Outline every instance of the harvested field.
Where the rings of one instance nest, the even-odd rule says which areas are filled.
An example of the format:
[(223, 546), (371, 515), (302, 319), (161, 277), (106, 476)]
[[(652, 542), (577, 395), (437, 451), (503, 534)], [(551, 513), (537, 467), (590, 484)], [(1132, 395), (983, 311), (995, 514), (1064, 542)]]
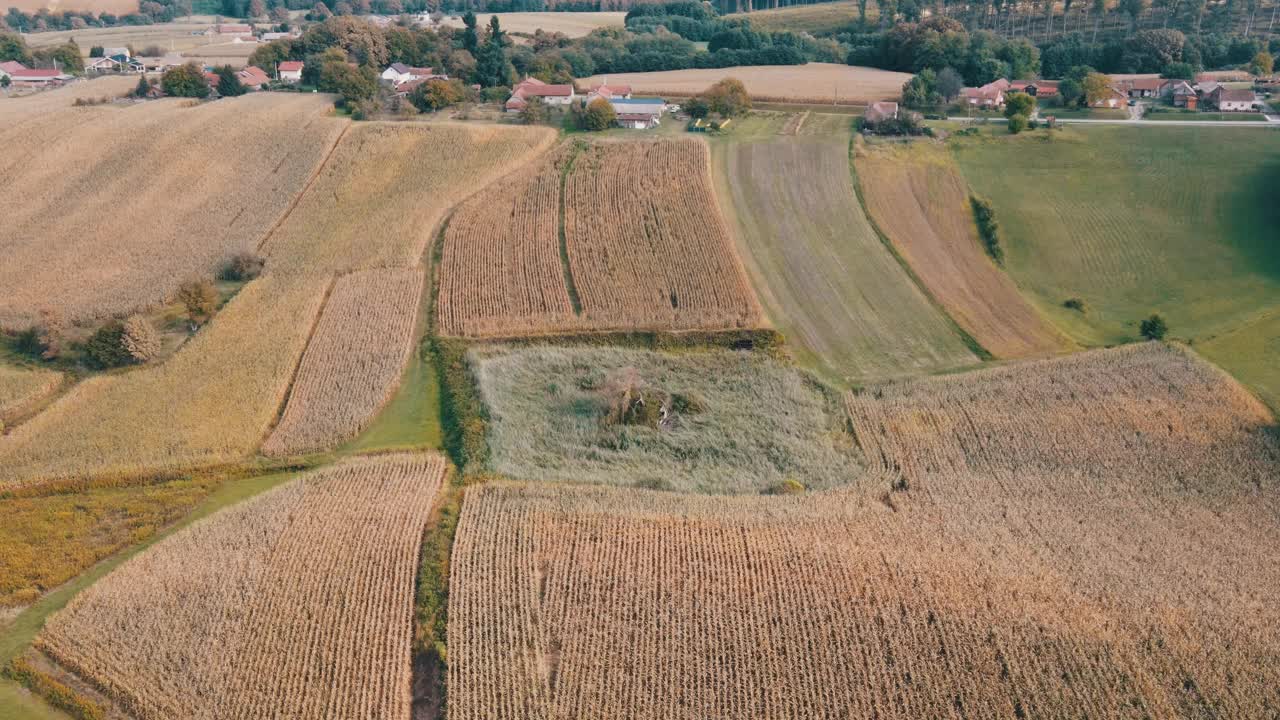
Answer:
[(52, 394), (62, 385), (63, 377), (61, 373), (40, 369), (21, 369), (0, 365), (0, 432), (7, 423), (11, 423), (26, 413), (31, 411), (43, 400)]
[[(703, 493), (757, 493), (778, 490), (788, 479), (817, 490), (845, 484), (859, 473), (856, 450), (828, 391), (797, 370), (748, 352), (712, 351), (674, 354), (616, 348), (561, 348), (541, 346), (510, 350), (491, 348), (473, 351), (471, 360), (490, 419), (491, 467), (496, 472), (523, 479), (637, 486)], [(628, 386), (653, 409), (652, 421), (616, 422), (606, 419)], [(658, 405), (670, 405), (671, 417), (659, 423)]]
[[(134, 26), (130, 25), (111, 27), (90, 27), (78, 30), (53, 31), (27, 34), (23, 36), (32, 48), (64, 44), (74, 39), (86, 58), (93, 46), (122, 46), (131, 45), (138, 51), (150, 46), (158, 46), (166, 52), (186, 52), (205, 45), (217, 43), (222, 38), (205, 36), (201, 33), (215, 23), (215, 16), (194, 16), (189, 23), (185, 17), (178, 22)], [(243, 43), (248, 47), (255, 47), (255, 43)]]
[(417, 312), (423, 285), (423, 272), (419, 269), (364, 270), (338, 278), (305, 352), (280, 423), (261, 449), (268, 456), (297, 455), (330, 449), (354, 437), (369, 424), (394, 393), (414, 345)]
[(0, 128), (0, 145), (20, 149), (0, 160), (0, 251), (7, 259), (0, 267), (0, 286), (12, 290), (0, 296), (0, 327), (22, 327), (34, 321), (40, 309), (54, 309), (73, 321), (123, 314), (164, 302), (182, 282), (194, 276), (209, 277), (234, 253), (253, 250), (289, 207), (348, 122), (331, 117), (330, 99), (319, 95), (263, 93), (192, 106), (178, 99), (121, 107), (47, 109), (45, 102), (33, 105), (37, 114), (30, 120), (60, 139), (48, 144), (33, 144), (22, 121)]
[(554, 143), (555, 135), (549, 128), (481, 126), (447, 123), (369, 123), (357, 123), (344, 135), (323, 168), (284, 223), (269, 236), (263, 248), (272, 270), (339, 273), (364, 268), (417, 266), (447, 209), (497, 178), (518, 168)]
[[(829, 36), (839, 30), (856, 23), (859, 13), (856, 2), (852, 0), (838, 0), (840, 1), (788, 6), (758, 10), (747, 13), (736, 13), (725, 16), (729, 19), (750, 21), (752, 28), (759, 30), (805, 32), (821, 37)], [(868, 22), (875, 21), (879, 16), (877, 3), (868, 1), (866, 9)]]
[(139, 720), (180, 717), (409, 718), (414, 580), (424, 527), (443, 480), (445, 461), (436, 455), (387, 455), (355, 459), (309, 474), (195, 524), (153, 546), (81, 594), (49, 620), (35, 646), (109, 695)]
[[(603, 27), (612, 27), (623, 28), (626, 11), (606, 11), (604, 12), (510, 12), (496, 13), (505, 32), (531, 35), (540, 29), (549, 32), (560, 32), (571, 38), (585, 36), (595, 29)], [(464, 25), (460, 16), (448, 16), (441, 23), (445, 25), (461, 29)], [(494, 14), (488, 13), (477, 13), (478, 24), (487, 25)]]
[(119, 15), (139, 12), (139, 0), (11, 0), (6, 4), (6, 8), (16, 8), (25, 12), (34, 12), (45, 8), (52, 12), (67, 11), (87, 11), (99, 13), (111, 13)]
[[(1280, 464), (1273, 420), (1230, 379), (1181, 351), (1145, 345), (868, 390), (851, 401), (858, 436), (908, 471), (909, 487), (891, 490), (892, 469), (870, 473), (852, 488), (800, 498), (711, 498), (605, 488), (487, 485), (467, 491), (454, 548), (449, 615), (449, 693), (451, 718), (767, 718), (1162, 717), (1271, 717), (1280, 706), (1280, 601), (1270, 589), (1280, 584)], [(1020, 458), (1017, 471), (1005, 471), (1007, 458)]]
[(263, 440), (279, 410), (330, 281), (326, 278), (266, 276), (247, 285), (209, 324), (164, 364), (123, 374), (98, 376), (82, 382), (45, 410), (0, 439), (0, 488), (38, 484), (44, 480), (138, 476), (234, 461), (254, 451)]
[[(696, 140), (602, 142), (562, 147), (539, 165), (465, 204), (450, 221), (442, 256), (440, 300), (441, 329), (445, 334), (467, 336), (508, 336), (584, 330), (649, 329), (676, 330), (756, 327), (761, 315), (717, 205), (710, 179), (706, 145)], [(563, 205), (564, 248), (561, 257), (559, 213)], [(661, 172), (637, 172), (637, 168), (661, 168)]]
[(834, 381), (846, 382), (961, 366), (979, 361), (943, 314), (936, 309), (885, 246), (865, 216), (852, 183), (849, 150), (851, 120), (846, 117), (811, 113), (794, 136), (779, 136), (787, 117), (773, 114), (749, 118), (730, 135), (714, 142), (713, 151), (720, 189), (737, 224), (737, 239), (770, 320), (784, 333), (803, 361)]
[[(721, 79), (731, 76), (742, 81), (752, 98), (759, 101), (800, 102), (819, 104), (859, 104), (900, 97), (902, 86), (913, 76), (909, 74), (869, 68), (828, 63), (809, 63), (804, 65), (760, 66), (608, 74), (609, 84), (629, 85), (638, 93), (686, 97), (700, 93)], [(579, 87), (586, 88), (604, 81), (605, 76), (593, 76), (576, 81)]]
[(970, 206), (969, 189), (945, 150), (921, 144), (864, 147), (857, 150), (855, 164), (870, 217), (886, 235), (935, 299), (983, 348), (1002, 359), (1050, 354), (1067, 348), (1067, 342), (1021, 295), (1013, 281), (996, 266), (981, 246)]

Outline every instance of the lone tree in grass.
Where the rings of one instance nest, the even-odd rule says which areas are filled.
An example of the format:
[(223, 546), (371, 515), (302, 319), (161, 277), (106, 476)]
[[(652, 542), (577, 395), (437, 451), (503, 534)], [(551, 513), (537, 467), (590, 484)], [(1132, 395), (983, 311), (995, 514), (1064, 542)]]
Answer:
[(184, 306), (193, 329), (197, 328), (210, 320), (216, 311), (219, 298), (217, 290), (209, 280), (201, 279), (186, 282), (179, 288), (178, 299)]
[(164, 91), (168, 96), (177, 97), (207, 98), (210, 93), (210, 88), (201, 68), (192, 62), (172, 68), (164, 73), (161, 83)]
[(751, 100), (742, 82), (735, 78), (725, 78), (711, 86), (703, 95), (711, 111), (715, 112), (725, 117), (732, 117), (743, 114), (750, 110), (752, 106)]
[(1167, 322), (1158, 314), (1154, 314), (1140, 322), (1140, 334), (1145, 338), (1149, 340), (1163, 340), (1168, 331)]
[(217, 85), (218, 94), (223, 97), (233, 97), (246, 94), (247, 89), (236, 74), (235, 70), (228, 65), (218, 67), (216, 72), (219, 79)]

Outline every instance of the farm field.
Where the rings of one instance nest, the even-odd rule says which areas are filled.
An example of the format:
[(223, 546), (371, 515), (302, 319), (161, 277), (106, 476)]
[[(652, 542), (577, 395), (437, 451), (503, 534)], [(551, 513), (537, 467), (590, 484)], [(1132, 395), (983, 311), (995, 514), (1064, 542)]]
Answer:
[(173, 357), (160, 365), (122, 374), (104, 375), (85, 380), (40, 413), (0, 439), (0, 488), (25, 487), (53, 480), (127, 478), (237, 461), (257, 449), (276, 417), (330, 282), (329, 278), (268, 274), (249, 284)]
[(45, 8), (54, 11), (90, 11), (98, 13), (111, 13), (119, 15), (138, 11), (139, 5), (138, 0), (10, 0), (5, 9), (15, 7), (20, 10), (29, 13)]
[(269, 237), (262, 246), (270, 269), (293, 272), (345, 272), (362, 268), (418, 266), (447, 209), (505, 173), (512, 171), (550, 147), (556, 136), (549, 129), (451, 123), (395, 123), (369, 122), (355, 124), (345, 133), (315, 179), (282, 224)]
[[(132, 46), (140, 53), (144, 48), (155, 46), (167, 52), (174, 52), (198, 59), (204, 46), (226, 46), (220, 38), (194, 34), (203, 32), (215, 23), (215, 17), (196, 16), (189, 23), (184, 17), (177, 22), (134, 26), (122, 26), (102, 28), (92, 27), (76, 30), (54, 31), (24, 34), (24, 38), (31, 47), (41, 47), (64, 44), (74, 39), (86, 58), (92, 46)], [(254, 43), (240, 43), (238, 47), (249, 48), (248, 53), (258, 45)]]
[(979, 361), (945, 316), (932, 305), (885, 246), (863, 212), (852, 183), (850, 148), (851, 121), (848, 117), (811, 113), (795, 135), (779, 135), (786, 126), (786, 115), (763, 115), (748, 119), (728, 136), (713, 140), (712, 149), (717, 182), (729, 216), (735, 219), (739, 246), (769, 318), (805, 363), (840, 383), (969, 365)]
[(1117, 718), (1191, 717), (1209, 708), (1233, 717), (1265, 717), (1275, 704), (1278, 602), (1268, 590), (1280, 581), (1280, 563), (1270, 551), (1280, 539), (1278, 449), (1265, 411), (1227, 377), (1180, 350), (1149, 345), (870, 389), (851, 400), (855, 432), (883, 448), (905, 476), (883, 467), (852, 487), (803, 498), (702, 497), (613, 488), (491, 484), (469, 490), (455, 540), (450, 615), (450, 717), (810, 718), (1059, 717), (1091, 715), (1104, 706)]
[[(827, 2), (759, 10), (746, 13), (728, 14), (729, 19), (748, 20), (753, 28), (759, 30), (805, 32), (819, 36), (827, 35), (839, 28), (856, 22), (859, 16), (857, 3), (852, 0), (840, 0), (833, 2)], [(879, 16), (876, 2), (868, 2), (866, 10), (868, 22), (874, 22)]]
[(268, 456), (298, 455), (331, 449), (357, 435), (389, 401), (414, 348), (415, 322), (423, 285), (423, 272), (418, 269), (388, 269), (357, 272), (338, 278), (300, 363), (281, 420), (261, 449)]
[[(444, 459), (433, 455), (391, 455), (351, 460), (304, 476), (178, 532), (125, 563), (49, 619), (35, 647), (104, 690), (120, 707), (139, 717), (283, 717), (371, 716), (409, 719), (411, 618), (418, 551), (427, 518), (444, 478)], [(154, 662), (158, 652), (169, 661)]]
[[(953, 144), (955, 155), (970, 187), (992, 202), (1002, 233), (1008, 272), (1044, 314), (1081, 344), (1096, 345), (1122, 342), (1137, 337), (1139, 321), (1157, 311), (1167, 320), (1172, 336), (1197, 342), (1246, 322), (1267, 308), (1280, 306), (1280, 248), (1270, 241), (1280, 217), (1266, 192), (1280, 180), (1280, 134), (1230, 128), (1151, 128), (1098, 127), (1062, 130), (1046, 141), (1036, 137), (1005, 138), (997, 142), (965, 142)], [(1084, 314), (1062, 306), (1071, 297), (1084, 301)]]
[[(606, 11), (604, 12), (510, 12), (496, 13), (503, 29), (508, 32), (520, 34), (531, 34), (540, 29), (549, 32), (559, 32), (571, 38), (585, 36), (593, 30), (603, 27), (623, 27), (626, 11)], [(448, 16), (441, 23), (455, 28), (464, 28), (461, 16)], [(487, 25), (493, 13), (476, 13), (478, 24)]]
[(1196, 345), (1196, 351), (1225, 369), (1256, 393), (1280, 418), (1280, 363), (1276, 362), (1280, 355), (1280, 308), (1274, 308), (1264, 317), (1218, 335)]
[[(853, 440), (841, 427), (841, 413), (828, 392), (802, 373), (767, 358), (730, 350), (670, 354), (621, 348), (533, 347), (520, 349), (480, 348), (470, 358), (490, 422), (491, 470), (520, 479), (647, 487), (699, 493), (757, 493), (778, 491), (790, 480), (816, 490), (845, 484), (861, 473)], [(617, 416), (624, 397), (647, 405), (651, 414), (623, 420)], [(660, 421), (660, 406), (669, 408), (670, 417)]]
[[(710, 178), (707, 146), (696, 139), (580, 143), (559, 148), (538, 165), (464, 204), (452, 218), (444, 237), (440, 274), (440, 325), (443, 334), (474, 337), (523, 335), (580, 330), (641, 329), (683, 330), (756, 327), (761, 314), (718, 206)], [(663, 168), (637, 175), (636, 168)]]
[[(606, 77), (611, 84), (630, 85), (637, 94), (688, 96), (700, 93), (721, 79), (732, 76), (742, 81), (753, 99), (763, 101), (827, 104), (858, 104), (899, 97), (903, 85), (911, 78), (911, 74), (829, 63), (809, 63), (796, 66), (757, 66), (610, 74)], [(576, 81), (579, 87), (586, 88), (602, 82), (605, 76), (593, 76)]]
[(0, 365), (0, 430), (34, 408), (44, 399), (53, 393), (62, 385), (63, 377), (61, 373), (40, 369), (32, 369), (16, 368)]
[[(0, 227), (0, 248), (7, 260), (0, 268), (0, 285), (12, 290), (0, 296), (0, 327), (17, 329), (33, 323), (42, 308), (58, 312), (70, 321), (109, 317), (155, 306), (169, 298), (181, 283), (192, 278), (210, 278), (234, 253), (253, 250), (292, 203), (348, 122), (330, 116), (331, 99), (316, 95), (255, 94), (189, 108), (180, 100), (162, 100), (135, 106), (49, 109), (47, 102), (32, 105), (33, 115), (0, 127), (0, 144), (17, 149), (0, 160), (0, 211), (7, 219)], [(63, 134), (52, 145), (33, 144), (26, 135), (28, 122), (42, 127), (41, 133)], [(155, 212), (158, 198), (164, 199), (164, 212)], [(26, 98), (3, 102), (20, 107)]]
[(1021, 296), (1017, 287), (983, 250), (971, 211), (969, 189), (944, 149), (916, 142), (909, 146), (861, 145), (855, 152), (855, 165), (870, 217), (888, 238), (926, 288), (956, 322), (998, 359), (1050, 354), (1067, 348), (1066, 340)]

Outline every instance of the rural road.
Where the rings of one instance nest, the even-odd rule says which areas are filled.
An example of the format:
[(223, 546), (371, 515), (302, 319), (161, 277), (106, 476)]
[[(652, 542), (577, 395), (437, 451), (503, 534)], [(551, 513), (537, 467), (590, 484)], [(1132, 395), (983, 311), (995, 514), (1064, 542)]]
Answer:
[[(1095, 119), (1073, 118), (1057, 118), (1057, 122), (1063, 124), (1103, 124), (1149, 126), (1174, 126), (1218, 127), (1216, 126), (1238, 127), (1280, 128), (1280, 116), (1268, 115), (1266, 121), (1201, 121), (1197, 120), (1183, 121), (1160, 121), (1125, 119)], [(953, 121), (972, 122), (978, 119), (961, 116), (950, 116), (946, 119)]]

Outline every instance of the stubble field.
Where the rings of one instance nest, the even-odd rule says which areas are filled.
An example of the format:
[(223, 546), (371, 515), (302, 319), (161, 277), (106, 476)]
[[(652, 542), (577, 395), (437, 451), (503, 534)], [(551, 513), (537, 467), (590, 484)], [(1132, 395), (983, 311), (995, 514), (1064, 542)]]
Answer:
[[(0, 160), (0, 250), (7, 260), (0, 266), (0, 286), (11, 289), (0, 297), (0, 326), (19, 329), (35, 321), (41, 309), (54, 310), (73, 321), (125, 314), (162, 303), (187, 279), (210, 276), (236, 252), (252, 251), (289, 207), (348, 122), (331, 116), (329, 98), (312, 95), (255, 94), (192, 107), (180, 100), (164, 100), (131, 106), (59, 107), (50, 110), (47, 102), (32, 103), (32, 117), (16, 117), (0, 131), (0, 144), (15, 149)], [(31, 123), (54, 135), (48, 144), (33, 143), (26, 134)], [(20, 108), (34, 98), (4, 102)]]
[(885, 234), (934, 298), (981, 346), (1000, 359), (1051, 354), (1066, 349), (1069, 343), (1022, 296), (1015, 284), (982, 249), (971, 211), (969, 189), (944, 150), (916, 143), (911, 147), (861, 146), (855, 153), (855, 165), (870, 217)]
[[(492, 16), (498, 17), (503, 29), (508, 32), (532, 35), (538, 29), (548, 32), (560, 32), (571, 38), (585, 36), (595, 29), (603, 27), (623, 27), (626, 13), (621, 11), (606, 11), (604, 12), (527, 12), (477, 13), (477, 24), (488, 25)], [(460, 29), (464, 27), (461, 16), (449, 16), (442, 21), (444, 25)]]
[(297, 455), (329, 449), (358, 435), (392, 396), (414, 346), (417, 313), (423, 285), (423, 272), (418, 269), (386, 269), (355, 272), (337, 279), (301, 361), (280, 421), (261, 449), (268, 456)]
[(759, 325), (760, 313), (722, 216), (711, 184), (707, 147), (697, 140), (617, 141), (560, 147), (538, 166), (463, 205), (450, 221), (444, 240), (440, 273), (440, 323), (443, 334), (475, 337), (524, 335), (581, 330), (648, 329), (674, 330), (747, 328)]
[(577, 80), (579, 86), (585, 88), (603, 82), (606, 77), (611, 85), (629, 85), (638, 94), (670, 95), (684, 97), (699, 94), (720, 80), (729, 77), (741, 80), (752, 98), (759, 101), (800, 102), (819, 104), (859, 104), (900, 97), (903, 85), (911, 78), (910, 74), (869, 68), (827, 63), (809, 63), (795, 66), (761, 66), (679, 70), (633, 73), (618, 73)]
[(1149, 345), (864, 390), (849, 401), (855, 430), (869, 458), (887, 461), (845, 490), (792, 498), (710, 498), (607, 488), (489, 485), (468, 491), (455, 543), (450, 601), (450, 700), (452, 717), (802, 718), (1037, 717), (1115, 717), (1270, 716), (1280, 707), (1276, 671), (1280, 606), (1269, 589), (1280, 581), (1280, 562), (1267, 550), (1280, 541), (1280, 450), (1270, 416), (1232, 380), (1183, 351)]
[(769, 114), (747, 120), (729, 136), (715, 141), (713, 148), (718, 185), (737, 222), (737, 238), (758, 293), (770, 319), (783, 332), (804, 361), (835, 381), (844, 382), (969, 365), (978, 361), (944, 315), (935, 308), (885, 246), (865, 216), (852, 183), (849, 117), (811, 113), (795, 135), (781, 135), (787, 116)]
[(423, 530), (443, 481), (445, 462), (435, 455), (392, 455), (351, 460), (307, 475), (183, 530), (121, 566), (49, 620), (35, 647), (88, 680), (130, 714), (141, 719), (168, 717), (374, 717), (407, 720), (410, 716), (410, 655), (415, 572)]
[(57, 390), (63, 382), (62, 373), (40, 369), (21, 369), (0, 365), (0, 428), (14, 421), (32, 409), (42, 400)]

